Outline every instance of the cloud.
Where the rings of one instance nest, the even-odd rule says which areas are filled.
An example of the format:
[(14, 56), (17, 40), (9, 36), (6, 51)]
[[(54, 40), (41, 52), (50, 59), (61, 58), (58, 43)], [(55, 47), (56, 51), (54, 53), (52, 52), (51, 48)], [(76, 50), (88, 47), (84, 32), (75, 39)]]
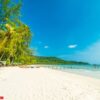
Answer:
[(95, 63), (100, 64), (100, 41), (98, 41), (94, 43), (87, 48), (85, 50), (78, 53), (77, 54), (77, 55), (83, 57), (80, 59), (84, 59), (82, 60), (87, 61), (91, 63)]
[(46, 49), (50, 47), (47, 45), (44, 46), (45, 50)]
[(84, 61), (87, 62), (94, 64), (92, 63), (100, 64), (100, 41), (96, 41), (96, 42), (89, 46), (85, 49), (81, 51), (77, 51), (76, 53), (72, 54), (64, 55), (62, 55), (59, 57), (69, 60)]
[(74, 45), (68, 45), (68, 48), (72, 49), (77, 47), (77, 44), (72, 44)]

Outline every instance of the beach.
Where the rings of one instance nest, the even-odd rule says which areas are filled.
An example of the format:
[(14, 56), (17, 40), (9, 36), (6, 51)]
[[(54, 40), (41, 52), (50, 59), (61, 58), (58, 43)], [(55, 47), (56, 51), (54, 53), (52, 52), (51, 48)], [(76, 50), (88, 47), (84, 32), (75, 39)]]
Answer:
[(42, 67), (38, 68), (28, 68), (10, 67), (4, 67), (0, 68), (0, 96), (4, 96), (4, 100), (100, 100), (100, 79), (97, 79), (81, 75), (78, 75), (73, 73), (65, 72), (48, 68)]

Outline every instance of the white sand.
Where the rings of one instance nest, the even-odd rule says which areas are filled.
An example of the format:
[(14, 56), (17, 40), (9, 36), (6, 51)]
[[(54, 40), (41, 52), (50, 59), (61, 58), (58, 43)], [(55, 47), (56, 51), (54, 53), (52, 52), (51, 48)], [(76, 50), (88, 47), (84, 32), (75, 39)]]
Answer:
[(4, 96), (5, 99), (3, 100), (100, 100), (100, 80), (98, 79), (93, 79), (88, 77), (77, 75), (71, 73), (63, 72), (46, 68), (0, 68), (0, 96)]

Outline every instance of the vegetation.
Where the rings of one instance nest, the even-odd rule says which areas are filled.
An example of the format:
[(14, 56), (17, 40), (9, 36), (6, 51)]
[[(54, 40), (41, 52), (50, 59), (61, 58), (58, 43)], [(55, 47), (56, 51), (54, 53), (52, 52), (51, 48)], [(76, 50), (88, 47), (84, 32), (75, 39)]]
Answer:
[(31, 59), (32, 51), (29, 47), (29, 43), (31, 38), (31, 32), (28, 26), (21, 22), (20, 19), (20, 10), (22, 3), (20, 0), (19, 1), (16, 5), (16, 2), (15, 4), (9, 0), (0, 0), (0, 60), (5, 61), (6, 61), (7, 66), (8, 65), (16, 63), (27, 64), (32, 63)]
[(61, 64), (79, 64), (84, 65), (82, 64), (87, 65), (89, 63), (82, 62), (70, 61), (66, 61), (56, 57), (43, 57), (39, 56), (41, 57), (37, 56), (34, 56), (33, 59), (35, 59), (34, 64), (51, 64), (49, 65), (54, 64), (55, 66), (55, 64), (59, 65), (59, 64), (63, 65)]

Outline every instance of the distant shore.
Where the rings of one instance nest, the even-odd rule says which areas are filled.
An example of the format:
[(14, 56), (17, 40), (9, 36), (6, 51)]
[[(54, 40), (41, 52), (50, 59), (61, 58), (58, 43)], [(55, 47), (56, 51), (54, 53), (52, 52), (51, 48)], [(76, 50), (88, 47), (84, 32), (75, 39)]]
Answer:
[(32, 64), (32, 68), (28, 68), (12, 67), (6, 68), (8, 67), (1, 67), (0, 72), (0, 96), (4, 96), (5, 100), (100, 100), (100, 81), (99, 79), (95, 79), (88, 77), (74, 74), (57, 70), (53, 70), (48, 68), (43, 67), (39, 65), (38, 68), (35, 64), (34, 67)]

